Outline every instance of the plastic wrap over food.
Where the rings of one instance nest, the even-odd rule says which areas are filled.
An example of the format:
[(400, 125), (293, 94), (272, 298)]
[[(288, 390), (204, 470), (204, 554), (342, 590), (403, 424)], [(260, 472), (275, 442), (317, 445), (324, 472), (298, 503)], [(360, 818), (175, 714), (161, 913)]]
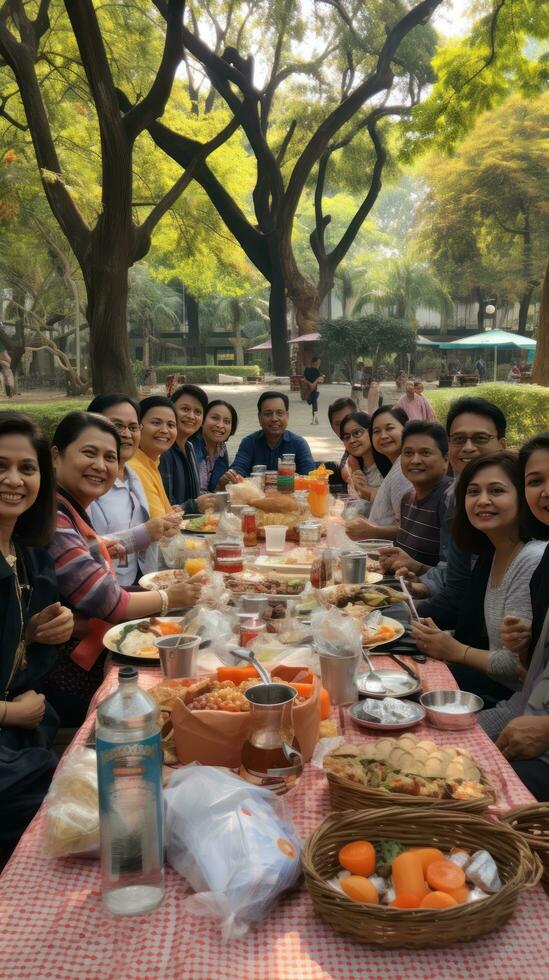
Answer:
[(417, 710), (415, 706), (408, 704), (401, 700), (389, 697), (387, 697), (381, 700), (373, 699), (365, 699), (361, 702), (363, 711), (367, 714), (371, 715), (383, 724), (396, 724), (417, 718)]
[(215, 767), (190, 765), (174, 773), (165, 792), (166, 814), (167, 857), (170, 865), (187, 880), (196, 892), (184, 900), (185, 911), (219, 921), (224, 941), (240, 938), (248, 931), (250, 924), (264, 918), (282, 893), (296, 884), (300, 874), (300, 843), (283, 802), (268, 790), (252, 786), (226, 770)]
[(333, 655), (346, 657), (362, 654), (362, 642), (360, 629), (356, 622), (349, 616), (345, 615), (334, 606), (326, 610), (322, 609), (311, 613), (311, 626), (314, 647), (317, 653), (321, 654), (325, 653)]
[(45, 850), (52, 858), (78, 854), (97, 857), (99, 850), (99, 815), (96, 753), (92, 749), (77, 747), (71, 753), (54, 778), (46, 798), (45, 841)]

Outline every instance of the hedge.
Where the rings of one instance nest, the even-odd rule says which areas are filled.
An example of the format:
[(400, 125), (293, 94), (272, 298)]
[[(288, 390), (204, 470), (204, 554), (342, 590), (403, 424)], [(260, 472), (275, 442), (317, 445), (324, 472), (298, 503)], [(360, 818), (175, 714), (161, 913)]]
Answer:
[(217, 383), (218, 375), (222, 374), (247, 378), (257, 378), (261, 372), (257, 364), (242, 366), (232, 365), (228, 366), (212, 365), (175, 365), (163, 364), (154, 367), (158, 383), (164, 382), (169, 374), (177, 373), (185, 375), (186, 381), (194, 383), (213, 384)]
[(434, 389), (425, 392), (439, 420), (444, 424), (450, 404), (458, 398), (464, 396), (481, 396), (501, 408), (507, 419), (507, 438), (510, 446), (519, 446), (527, 439), (540, 432), (549, 430), (549, 387), (527, 384), (485, 383), (474, 387)]
[(27, 414), (36, 420), (42, 427), (50, 440), (58, 424), (65, 415), (74, 410), (85, 410), (91, 399), (92, 395), (82, 399), (72, 399), (68, 398), (47, 403), (26, 403), (19, 400), (19, 398), (0, 403), (0, 410), (13, 410)]

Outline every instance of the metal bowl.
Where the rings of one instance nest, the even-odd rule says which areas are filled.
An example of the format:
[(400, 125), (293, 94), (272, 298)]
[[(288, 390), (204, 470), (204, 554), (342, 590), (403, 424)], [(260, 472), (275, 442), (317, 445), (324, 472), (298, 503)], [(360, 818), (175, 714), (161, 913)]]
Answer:
[[(434, 727), (445, 730), (462, 730), (472, 727), (476, 721), (476, 715), (484, 706), (483, 700), (476, 694), (459, 690), (443, 690), (439, 691), (431, 691), (420, 696), (420, 704), (425, 708), (428, 720)], [(462, 711), (456, 711), (454, 706), (461, 706)]]

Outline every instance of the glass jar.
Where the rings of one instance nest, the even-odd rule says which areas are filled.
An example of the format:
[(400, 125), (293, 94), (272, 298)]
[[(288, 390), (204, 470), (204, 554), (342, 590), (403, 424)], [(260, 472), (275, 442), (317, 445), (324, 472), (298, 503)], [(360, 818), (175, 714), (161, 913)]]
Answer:
[(295, 454), (284, 454), (282, 458), (278, 460), (277, 483), (277, 491), (283, 493), (294, 493), (295, 474), (296, 474)]
[(298, 525), (299, 539), (299, 545), (302, 547), (309, 547), (320, 545), (321, 537), (322, 525), (320, 521), (311, 520), (302, 523)]
[(242, 512), (242, 522), (243, 542), (245, 547), (255, 547), (257, 544), (257, 535), (256, 512), (254, 507), (245, 507)]
[(324, 476), (319, 476), (310, 481), (309, 504), (311, 512), (313, 516), (322, 518), (327, 516), (329, 511), (329, 473)]
[(277, 488), (278, 470), (273, 470), (271, 471), (266, 471), (264, 481), (264, 490), (265, 496), (271, 496), (277, 492)]
[(257, 484), (259, 490), (263, 493), (265, 488), (265, 476), (267, 469), (266, 465), (256, 465), (252, 467), (250, 476)]

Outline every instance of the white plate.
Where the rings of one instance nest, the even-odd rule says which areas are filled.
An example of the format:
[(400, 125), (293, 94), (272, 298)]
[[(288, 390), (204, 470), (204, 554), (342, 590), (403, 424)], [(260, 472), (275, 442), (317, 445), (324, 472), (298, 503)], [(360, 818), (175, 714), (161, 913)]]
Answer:
[(390, 617), (382, 616), (380, 625), (384, 625), (392, 627), (397, 631), (394, 636), (390, 639), (382, 641), (363, 642), (363, 647), (367, 648), (369, 652), (374, 652), (378, 648), (394, 642), (405, 634), (405, 626), (398, 621)]
[(311, 564), (292, 564), (281, 562), (277, 556), (262, 555), (257, 558), (253, 564), (253, 567), (260, 571), (268, 571), (283, 574), (287, 577), (309, 577), (311, 568)]
[[(383, 576), (381, 573), (373, 572), (367, 572), (365, 582), (355, 587), (361, 588), (365, 585), (372, 586), (378, 583), (382, 582)], [(319, 590), (321, 596), (329, 598), (331, 593), (343, 583), (339, 583), (338, 585), (333, 585), (327, 586)], [(352, 584), (350, 588), (354, 587)]]
[[(160, 618), (152, 616), (125, 622), (116, 625), (110, 628), (104, 636), (103, 640), (103, 644), (105, 648), (121, 656), (126, 656), (134, 658), (140, 658), (142, 654), (136, 653), (127, 654), (120, 651), (117, 642), (124, 628), (128, 626), (136, 626), (141, 623), (146, 622), (153, 618)], [(182, 623), (182, 617), (176, 616), (174, 617), (162, 617), (164, 621)], [(144, 659), (149, 659), (158, 658), (157, 654), (148, 653), (144, 655)]]
[(403, 698), (408, 697), (421, 691), (421, 682), (416, 680), (404, 671), (379, 667), (376, 671), (380, 676), (382, 681), (385, 685), (386, 690), (379, 694), (369, 691), (365, 686), (366, 679), (368, 671), (366, 670), (360, 673), (357, 680), (357, 687), (359, 696), (378, 699), (388, 696), (395, 698)]
[[(182, 572), (182, 569), (167, 569), (162, 572), (157, 572), (149, 573), (141, 577), (138, 582), (139, 586), (146, 590), (150, 590), (165, 589), (171, 587), (168, 585), (161, 585), (155, 584), (155, 579), (157, 575), (166, 573), (172, 571)], [(180, 584), (188, 579), (188, 575), (183, 572), (183, 577), (179, 577), (172, 582), (171, 585), (176, 584)]]
[(414, 702), (401, 699), (402, 703), (406, 704), (411, 709), (411, 715), (409, 719), (399, 722), (377, 722), (363, 716), (363, 707), (364, 702), (360, 701), (350, 705), (348, 709), (350, 715), (354, 722), (360, 726), (369, 729), (382, 732), (393, 731), (403, 731), (413, 727), (421, 722), (425, 717), (425, 711), (421, 705)]
[(189, 534), (206, 535), (217, 533), (217, 527), (212, 530), (208, 530), (196, 529), (189, 527), (189, 521), (204, 517), (203, 513), (197, 515), (188, 515), (181, 521), (180, 528), (184, 532)]

